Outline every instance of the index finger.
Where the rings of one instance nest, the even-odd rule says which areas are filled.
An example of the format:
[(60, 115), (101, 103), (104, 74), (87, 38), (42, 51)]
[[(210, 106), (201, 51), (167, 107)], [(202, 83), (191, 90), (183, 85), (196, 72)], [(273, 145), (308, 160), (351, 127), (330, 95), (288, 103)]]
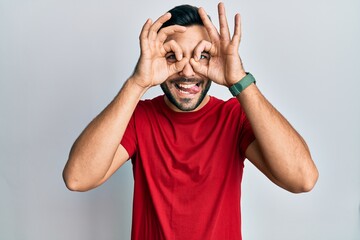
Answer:
[(164, 43), (168, 37), (168, 36), (173, 34), (177, 32), (180, 33), (184, 32), (186, 31), (186, 27), (178, 25), (171, 25), (171, 26), (163, 28), (158, 32), (158, 36), (157, 37), (160, 42), (160, 43)]
[(216, 41), (220, 40), (219, 39), (219, 34), (216, 28), (210, 20), (207, 14), (203, 8), (201, 6), (198, 11), (198, 12), (207, 31), (211, 40)]
[(150, 39), (154, 40), (156, 37), (159, 30), (163, 24), (171, 18), (171, 13), (167, 12), (156, 20), (152, 25), (149, 30), (149, 36), (148, 34), (149, 39)]

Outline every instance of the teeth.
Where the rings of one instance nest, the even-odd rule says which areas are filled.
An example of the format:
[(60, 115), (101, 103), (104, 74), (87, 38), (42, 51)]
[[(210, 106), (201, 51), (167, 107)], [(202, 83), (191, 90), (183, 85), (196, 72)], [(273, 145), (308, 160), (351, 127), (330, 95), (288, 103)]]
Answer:
[(178, 90), (182, 93), (185, 94), (190, 94), (190, 93), (182, 90)]
[(178, 85), (182, 88), (189, 89), (195, 86), (197, 84), (180, 84)]

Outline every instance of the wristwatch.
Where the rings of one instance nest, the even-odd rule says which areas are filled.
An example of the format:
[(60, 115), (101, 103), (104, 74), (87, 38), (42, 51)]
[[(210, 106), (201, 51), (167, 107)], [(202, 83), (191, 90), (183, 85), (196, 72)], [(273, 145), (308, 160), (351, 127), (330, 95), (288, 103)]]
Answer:
[(237, 96), (238, 95), (246, 88), (253, 83), (256, 83), (256, 81), (252, 74), (248, 72), (247, 72), (245, 77), (243, 78), (239, 81), (230, 87), (229, 89), (233, 96)]

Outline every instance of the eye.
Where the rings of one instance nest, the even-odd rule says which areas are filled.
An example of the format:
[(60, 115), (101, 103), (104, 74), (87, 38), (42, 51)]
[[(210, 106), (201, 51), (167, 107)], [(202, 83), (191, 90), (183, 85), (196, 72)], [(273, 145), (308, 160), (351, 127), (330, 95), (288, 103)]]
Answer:
[(200, 60), (209, 60), (210, 58), (210, 54), (206, 52), (202, 52), (200, 56)]
[(175, 54), (172, 52), (168, 53), (165, 55), (165, 57), (167, 61), (167, 62), (172, 63), (177, 61)]

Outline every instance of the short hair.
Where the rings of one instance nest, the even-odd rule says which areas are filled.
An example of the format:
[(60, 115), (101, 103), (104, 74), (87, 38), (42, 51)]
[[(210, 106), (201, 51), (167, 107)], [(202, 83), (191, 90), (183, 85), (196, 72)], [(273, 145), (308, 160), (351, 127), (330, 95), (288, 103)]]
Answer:
[[(199, 25), (203, 26), (204, 25), (202, 20), (198, 12), (198, 7), (193, 6), (185, 4), (183, 5), (179, 5), (168, 11), (169, 12), (171, 13), (171, 18), (163, 24), (161, 28), (167, 27), (173, 25), (190, 26), (195, 25)], [(210, 16), (208, 16), (209, 18), (210, 20)]]

